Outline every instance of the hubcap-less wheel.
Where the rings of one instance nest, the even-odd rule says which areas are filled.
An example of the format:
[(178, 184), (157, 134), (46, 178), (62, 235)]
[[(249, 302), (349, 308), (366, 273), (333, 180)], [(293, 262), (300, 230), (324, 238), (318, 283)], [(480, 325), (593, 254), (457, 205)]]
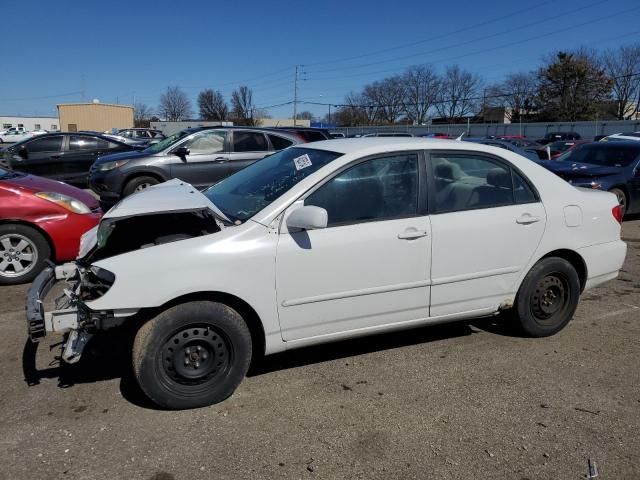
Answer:
[(37, 263), (38, 259), (37, 249), (32, 241), (23, 235), (16, 233), (0, 235), (0, 275), (7, 277), (20, 277), (26, 275), (34, 268)]
[(569, 290), (567, 281), (560, 273), (552, 273), (542, 278), (536, 286), (535, 292), (531, 299), (531, 310), (536, 320), (542, 324), (554, 324), (556, 316), (562, 314), (569, 304)]
[(175, 333), (166, 341), (162, 349), (163, 365), (166, 374), (173, 380), (184, 385), (198, 385), (209, 381), (216, 376), (224, 374), (230, 364), (232, 351), (229, 343), (221, 333), (213, 330), (210, 326), (203, 325), (201, 326), (191, 326)]

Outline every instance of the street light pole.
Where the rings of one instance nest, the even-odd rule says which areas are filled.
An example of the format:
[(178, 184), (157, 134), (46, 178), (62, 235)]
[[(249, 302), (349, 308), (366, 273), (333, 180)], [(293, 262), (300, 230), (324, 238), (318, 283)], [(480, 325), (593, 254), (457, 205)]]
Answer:
[(298, 73), (299, 67), (297, 64), (295, 67), (294, 89), (293, 113), (293, 127), (297, 126), (297, 103), (298, 81)]

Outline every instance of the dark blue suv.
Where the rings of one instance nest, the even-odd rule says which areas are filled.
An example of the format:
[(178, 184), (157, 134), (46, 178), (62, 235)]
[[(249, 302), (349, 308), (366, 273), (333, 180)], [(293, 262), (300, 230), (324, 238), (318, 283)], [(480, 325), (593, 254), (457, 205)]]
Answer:
[(617, 141), (615, 142), (597, 142), (580, 145), (571, 150), (552, 161), (538, 162), (543, 166), (575, 186), (605, 190), (615, 193), (625, 213), (640, 213), (640, 141)]

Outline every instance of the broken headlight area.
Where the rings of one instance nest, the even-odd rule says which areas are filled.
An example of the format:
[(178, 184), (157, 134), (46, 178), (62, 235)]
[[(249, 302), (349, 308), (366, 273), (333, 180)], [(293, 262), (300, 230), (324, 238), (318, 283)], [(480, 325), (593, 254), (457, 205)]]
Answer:
[(153, 213), (149, 214), (124, 217), (106, 218), (102, 220), (98, 229), (96, 245), (78, 262), (85, 266), (103, 259), (140, 249), (215, 233), (221, 230), (221, 225), (211, 210), (207, 209), (186, 211)]

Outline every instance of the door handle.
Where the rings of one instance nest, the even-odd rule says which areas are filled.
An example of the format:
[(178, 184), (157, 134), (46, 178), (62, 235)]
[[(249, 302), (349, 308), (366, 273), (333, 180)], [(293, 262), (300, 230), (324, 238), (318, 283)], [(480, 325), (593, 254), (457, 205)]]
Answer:
[(224, 163), (228, 161), (228, 159), (223, 157), (219, 157), (214, 159), (214, 161), (217, 163)]
[(61, 155), (53, 155), (49, 158), (56, 159), (60, 159), (61, 157)]
[(425, 231), (410, 230), (398, 234), (398, 238), (408, 240), (415, 239), (427, 236), (427, 232)]
[(527, 213), (519, 217), (516, 221), (519, 224), (527, 225), (530, 224), (535, 223), (541, 220), (542, 219), (538, 216), (533, 216)]

